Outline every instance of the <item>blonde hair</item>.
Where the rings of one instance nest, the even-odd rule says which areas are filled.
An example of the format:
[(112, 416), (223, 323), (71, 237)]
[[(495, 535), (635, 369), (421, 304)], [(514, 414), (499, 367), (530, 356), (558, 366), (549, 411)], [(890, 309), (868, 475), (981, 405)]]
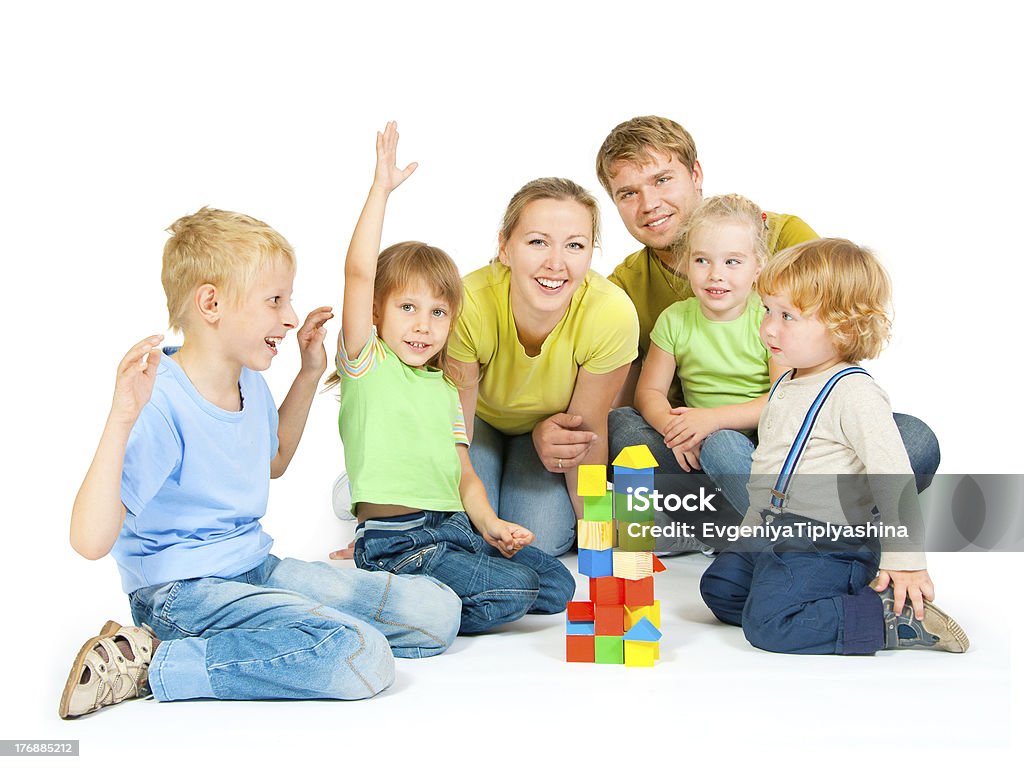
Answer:
[(693, 233), (703, 225), (731, 222), (747, 226), (751, 234), (753, 252), (759, 264), (763, 269), (768, 257), (768, 233), (765, 214), (754, 202), (738, 194), (728, 194), (711, 197), (705, 200), (694, 210), (684, 228), (679, 240), (672, 246), (672, 252), (677, 264), (677, 268), (688, 263), (691, 254)]
[(599, 206), (594, 196), (580, 185), (568, 179), (553, 177), (544, 177), (528, 182), (513, 195), (506, 208), (499, 233), (499, 242), (508, 242), (525, 209), (529, 204), (539, 200), (564, 200), (576, 202), (585, 207), (590, 212), (592, 227), (592, 241), (595, 248), (599, 246), (600, 228)]
[(696, 146), (690, 133), (679, 124), (667, 118), (656, 116), (635, 117), (616, 126), (607, 136), (598, 152), (596, 160), (596, 175), (607, 193), (611, 196), (611, 166), (621, 161), (636, 164), (642, 164), (649, 161), (652, 154), (658, 153), (677, 158), (692, 174), (697, 160)]
[(171, 235), (164, 247), (161, 279), (167, 300), (170, 328), (175, 331), (183, 330), (194, 292), (200, 285), (209, 284), (216, 286), (229, 302), (238, 303), (253, 284), (259, 271), (270, 263), (281, 261), (291, 270), (295, 270), (295, 254), (290, 244), (276, 231), (263, 222), (243, 214), (204, 207), (195, 213), (178, 219), (167, 230)]
[(816, 315), (832, 334), (837, 352), (844, 361), (852, 362), (877, 357), (890, 337), (891, 321), (890, 315), (891, 285), (888, 275), (871, 251), (844, 239), (819, 239), (788, 248), (772, 257), (757, 279), (757, 291), (762, 295), (786, 295), (800, 313)]
[[(390, 297), (401, 292), (407, 287), (421, 281), (448, 305), (452, 328), (456, 322), (461, 308), (463, 295), (462, 282), (458, 268), (450, 256), (442, 249), (417, 241), (403, 241), (385, 248), (378, 257), (374, 281), (374, 304), (379, 307)], [(459, 377), (452, 360), (448, 354), (448, 339), (441, 349), (427, 364), (442, 371), (445, 378), (455, 386), (459, 386)], [(330, 388), (340, 383), (340, 378), (336, 370), (328, 376), (324, 383), (325, 387)]]

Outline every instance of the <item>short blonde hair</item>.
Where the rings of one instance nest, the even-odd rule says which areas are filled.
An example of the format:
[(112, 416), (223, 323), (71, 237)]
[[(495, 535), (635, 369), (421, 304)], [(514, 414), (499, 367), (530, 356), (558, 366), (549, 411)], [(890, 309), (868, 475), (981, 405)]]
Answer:
[(201, 285), (212, 284), (224, 293), (228, 301), (238, 303), (252, 285), (259, 271), (270, 263), (280, 261), (290, 269), (295, 270), (295, 257), (293, 249), (283, 236), (263, 222), (243, 214), (204, 207), (195, 213), (178, 219), (166, 230), (172, 234), (164, 248), (161, 278), (167, 301), (170, 329), (177, 331), (183, 329), (194, 291)]
[(592, 243), (595, 248), (599, 247), (600, 227), (599, 205), (594, 196), (583, 187), (569, 179), (553, 177), (543, 177), (529, 182), (519, 189), (510, 200), (506, 208), (499, 234), (501, 242), (508, 242), (525, 209), (530, 203), (540, 200), (565, 200), (579, 203), (587, 209), (591, 217), (592, 231)]
[(694, 210), (684, 228), (680, 238), (671, 248), (679, 272), (678, 266), (684, 266), (688, 263), (692, 248), (692, 235), (703, 225), (731, 222), (746, 226), (750, 232), (754, 254), (762, 268), (765, 264), (768, 256), (768, 232), (765, 213), (752, 200), (737, 194), (728, 194), (711, 197), (705, 200)]
[(618, 125), (609, 133), (598, 152), (596, 160), (596, 175), (607, 193), (611, 196), (611, 166), (621, 161), (636, 164), (647, 163), (653, 154), (658, 153), (677, 158), (692, 174), (697, 160), (697, 153), (694, 141), (688, 131), (679, 124), (667, 118), (656, 116), (642, 116), (633, 118)]
[(888, 274), (871, 251), (844, 239), (818, 239), (785, 249), (771, 258), (757, 280), (757, 292), (763, 296), (786, 295), (799, 313), (815, 315), (832, 333), (837, 352), (844, 361), (853, 362), (877, 357), (889, 339), (891, 326), (891, 284)]

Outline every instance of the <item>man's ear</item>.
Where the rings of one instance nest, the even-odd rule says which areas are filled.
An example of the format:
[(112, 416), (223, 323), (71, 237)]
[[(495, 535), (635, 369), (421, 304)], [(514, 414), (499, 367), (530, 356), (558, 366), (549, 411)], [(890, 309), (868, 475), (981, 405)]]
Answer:
[(217, 288), (211, 284), (203, 284), (196, 289), (194, 296), (194, 303), (199, 316), (206, 323), (213, 324), (220, 320), (220, 304), (221, 300)]
[(699, 162), (700, 161), (694, 160), (692, 175), (695, 189), (703, 196), (703, 172)]

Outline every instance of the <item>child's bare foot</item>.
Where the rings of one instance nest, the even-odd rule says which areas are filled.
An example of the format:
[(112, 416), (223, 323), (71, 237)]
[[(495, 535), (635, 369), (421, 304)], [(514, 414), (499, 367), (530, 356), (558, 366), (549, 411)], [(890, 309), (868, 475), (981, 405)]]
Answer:
[(79, 651), (68, 677), (59, 705), (59, 716), (65, 719), (81, 716), (105, 706), (148, 694), (148, 669), (159, 640), (146, 629), (135, 627), (124, 627), (113, 621), (107, 621), (98, 635), (88, 640)]

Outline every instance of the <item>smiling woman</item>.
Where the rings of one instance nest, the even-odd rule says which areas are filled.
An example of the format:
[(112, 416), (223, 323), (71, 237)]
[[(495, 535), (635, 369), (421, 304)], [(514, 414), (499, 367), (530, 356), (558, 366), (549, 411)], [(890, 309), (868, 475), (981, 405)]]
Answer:
[(607, 413), (636, 355), (639, 327), (635, 309), (623, 291), (589, 269), (599, 230), (597, 201), (585, 189), (567, 179), (545, 178), (531, 181), (514, 195), (504, 215), (497, 260), (465, 277), (464, 306), (448, 347), (453, 360), (461, 362), (463, 387), (460, 394), (471, 439), (470, 459), (486, 488), (489, 501), (502, 519), (524, 525), (536, 534), (534, 545), (551, 554), (561, 554), (572, 546), (577, 518), (582, 516), (582, 503), (575, 493), (578, 465), (607, 463)]

